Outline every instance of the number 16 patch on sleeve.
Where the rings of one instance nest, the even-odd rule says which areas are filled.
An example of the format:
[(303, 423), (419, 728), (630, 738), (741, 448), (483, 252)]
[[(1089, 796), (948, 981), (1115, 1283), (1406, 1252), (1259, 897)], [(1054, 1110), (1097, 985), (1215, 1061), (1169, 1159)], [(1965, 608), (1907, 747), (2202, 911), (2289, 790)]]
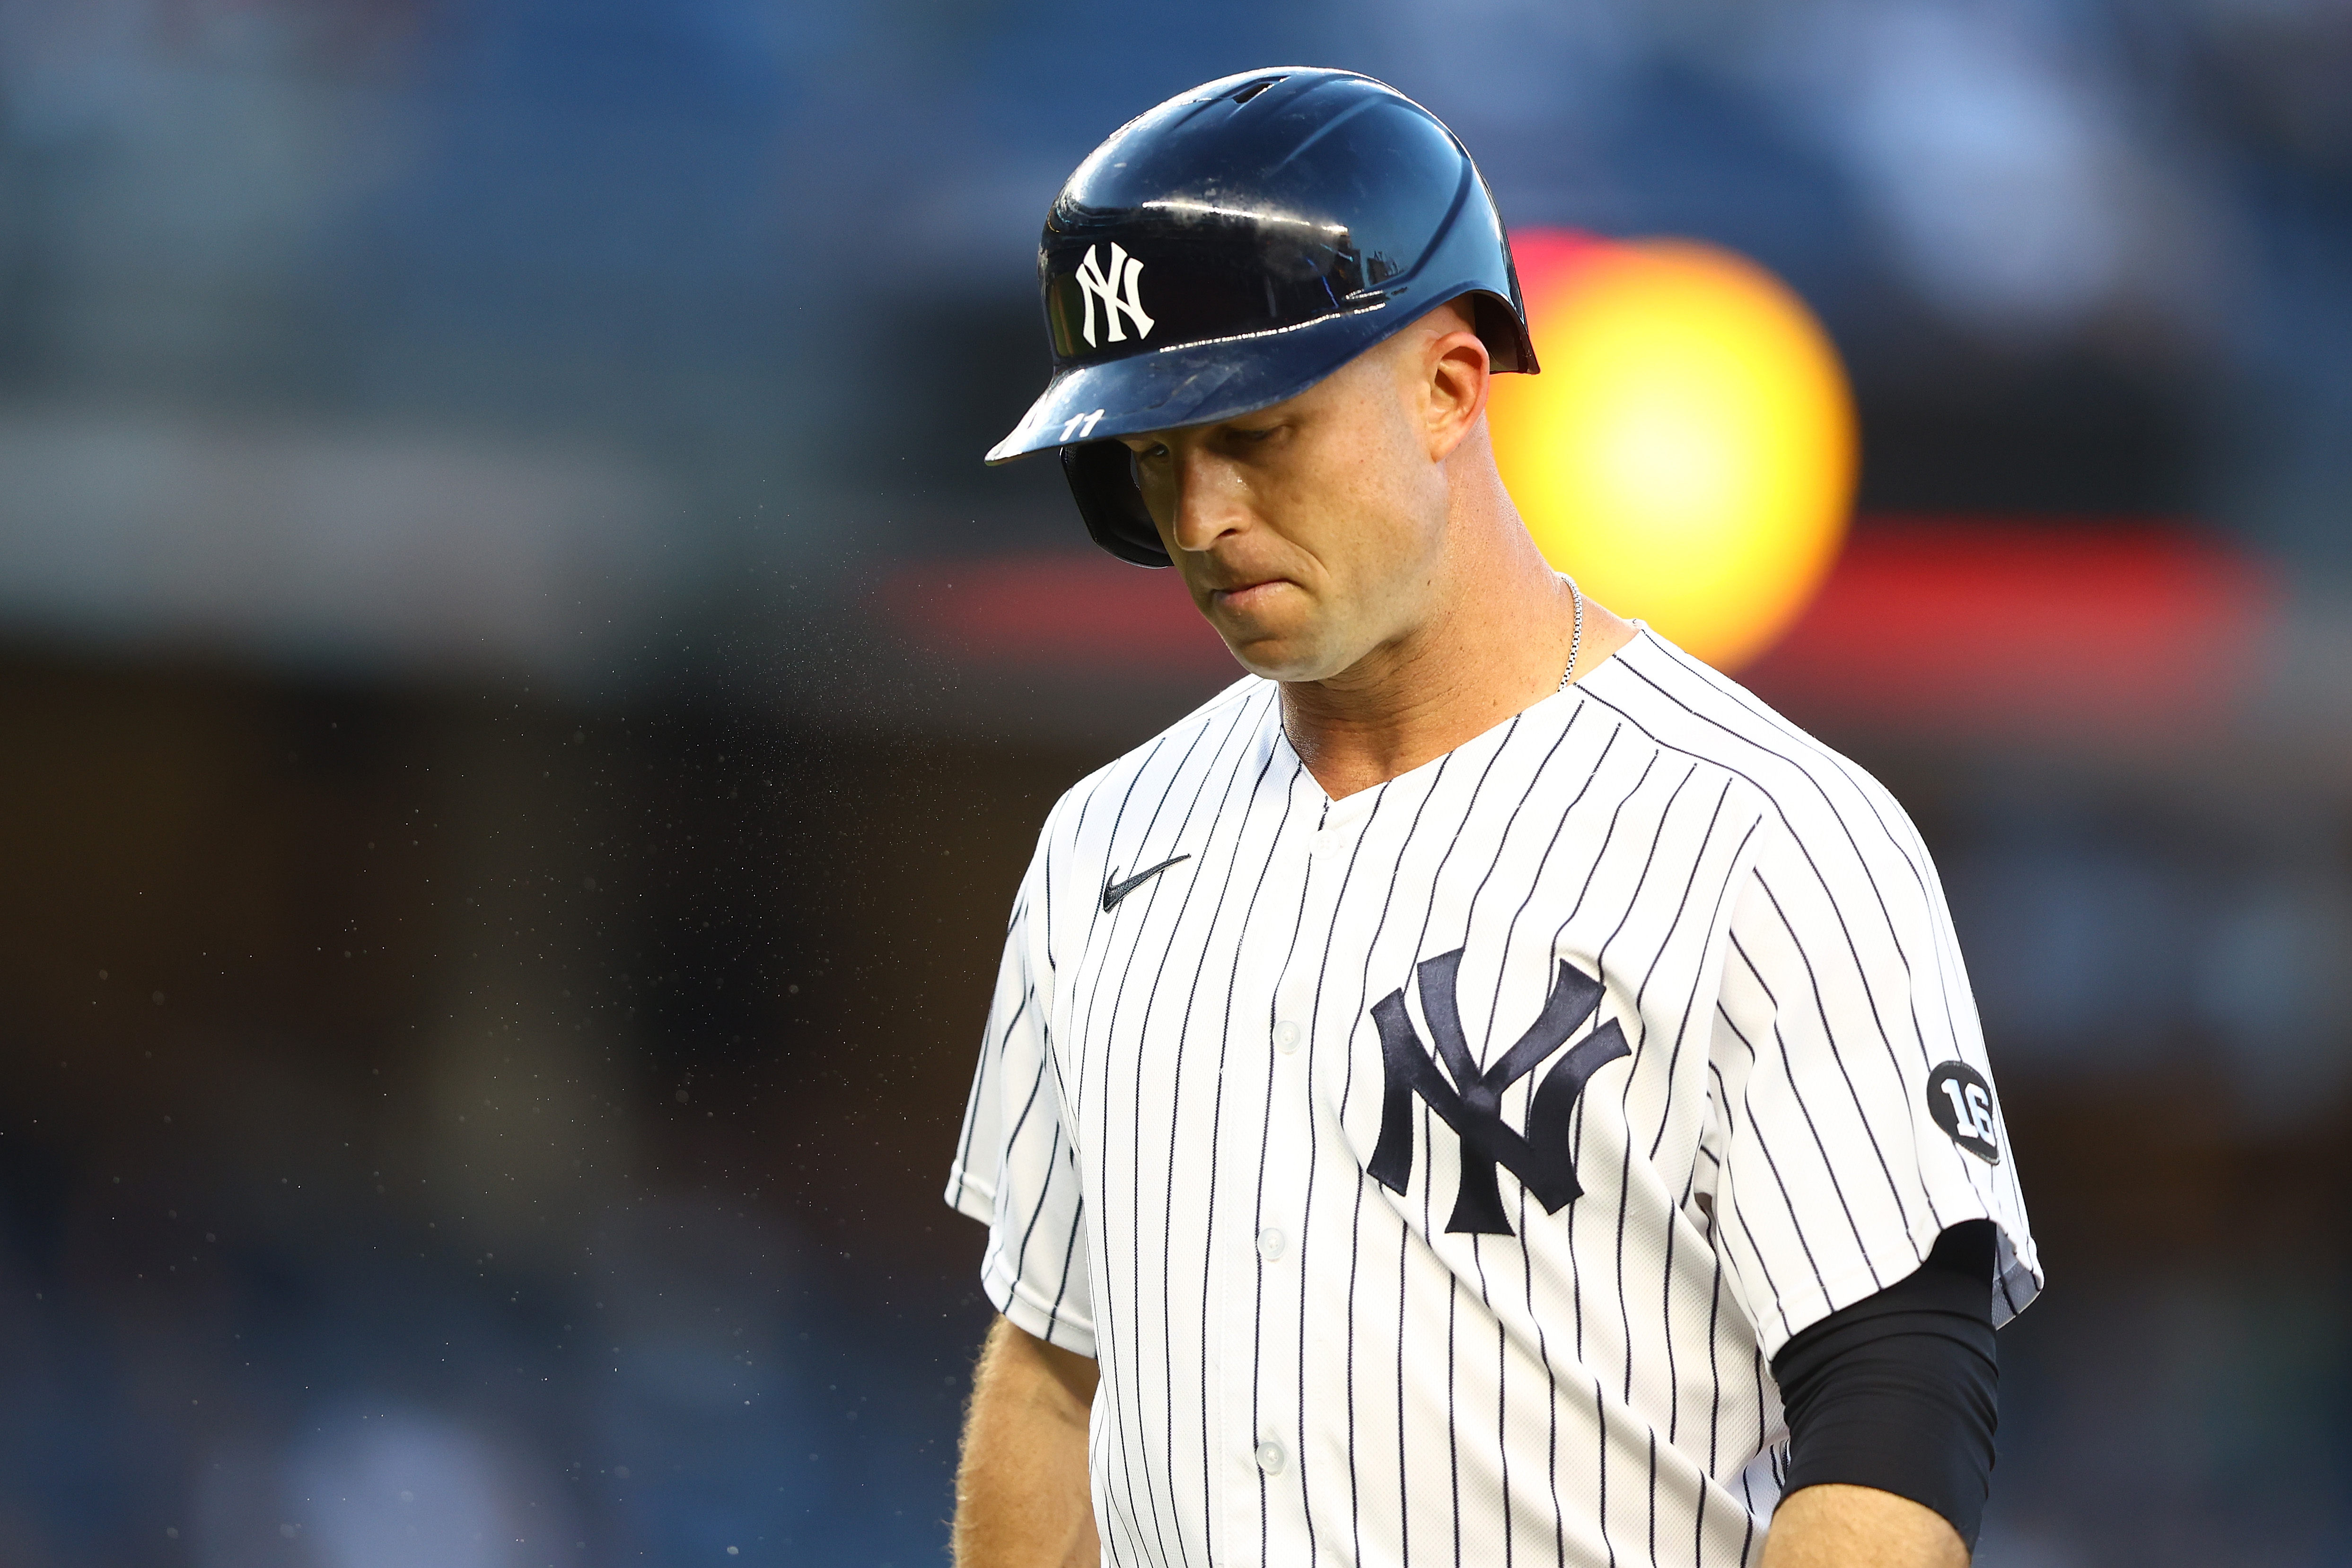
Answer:
[(1927, 1099), (1930, 1113), (1937, 1124), (1961, 1147), (1994, 1165), (2000, 1161), (1990, 1082), (1977, 1070), (1959, 1061), (1948, 1061), (1936, 1067), (1927, 1080)]

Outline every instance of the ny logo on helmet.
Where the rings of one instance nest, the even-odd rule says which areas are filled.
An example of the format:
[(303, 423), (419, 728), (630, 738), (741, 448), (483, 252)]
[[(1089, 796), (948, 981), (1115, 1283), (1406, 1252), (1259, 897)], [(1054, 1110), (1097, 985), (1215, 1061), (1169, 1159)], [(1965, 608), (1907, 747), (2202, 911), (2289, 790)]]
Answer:
[(1447, 1231), (1511, 1235), (1495, 1174), (1498, 1163), (1510, 1170), (1548, 1212), (1555, 1212), (1583, 1191), (1574, 1170), (1571, 1118), (1583, 1089), (1595, 1071), (1631, 1052), (1616, 1020), (1607, 1021), (1558, 1060), (1531, 1095), (1524, 1134), (1510, 1128), (1499, 1114), (1502, 1092), (1557, 1051), (1599, 1006), (1602, 984), (1560, 960), (1552, 988), (1536, 1019), (1494, 1065), (1482, 1072), (1466, 1044), (1456, 1003), (1455, 982), (1463, 948), (1421, 962), (1415, 968), (1424, 1012), (1446, 1071), (1431, 1059), (1408, 1014), (1402, 988), (1384, 998), (1370, 1010), (1381, 1041), (1385, 1084), (1381, 1133), (1367, 1170), (1376, 1179), (1401, 1195), (1410, 1183), (1413, 1155), (1412, 1099), (1417, 1095), (1457, 1134), (1461, 1144), (1461, 1181)]
[(1137, 339), (1147, 339), (1155, 323), (1144, 310), (1139, 298), (1139, 278), (1144, 264), (1115, 243), (1111, 245), (1109, 267), (1107, 273), (1097, 260), (1097, 246), (1091, 246), (1074, 274), (1083, 299), (1082, 336), (1089, 348), (1097, 345), (1094, 311), (1097, 299), (1101, 302), (1108, 342), (1125, 341), (1121, 315), (1133, 323)]

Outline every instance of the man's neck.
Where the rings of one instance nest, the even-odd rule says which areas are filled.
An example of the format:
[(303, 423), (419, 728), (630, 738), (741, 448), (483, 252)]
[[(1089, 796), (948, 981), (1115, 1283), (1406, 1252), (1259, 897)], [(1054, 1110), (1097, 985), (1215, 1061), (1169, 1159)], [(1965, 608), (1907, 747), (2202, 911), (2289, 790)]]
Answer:
[[(1338, 800), (1389, 780), (1447, 753), (1558, 691), (1574, 638), (1574, 605), (1567, 584), (1550, 570), (1513, 519), (1517, 540), (1508, 540), (1492, 562), (1446, 595), (1441, 611), (1402, 638), (1376, 648), (1344, 673), (1322, 681), (1283, 684), (1284, 727), (1292, 745), (1327, 794)], [(1580, 678), (1634, 635), (1629, 624), (1587, 599), (1575, 674)]]

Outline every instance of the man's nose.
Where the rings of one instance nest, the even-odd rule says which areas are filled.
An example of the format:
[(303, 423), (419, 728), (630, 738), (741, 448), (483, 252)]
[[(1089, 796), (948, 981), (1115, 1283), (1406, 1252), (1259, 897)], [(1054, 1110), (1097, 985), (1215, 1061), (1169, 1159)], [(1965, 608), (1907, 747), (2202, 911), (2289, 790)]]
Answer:
[(1175, 453), (1174, 516), (1171, 529), (1174, 543), (1184, 550), (1197, 552), (1208, 549), (1221, 538), (1247, 527), (1246, 488), (1231, 464), (1196, 445)]

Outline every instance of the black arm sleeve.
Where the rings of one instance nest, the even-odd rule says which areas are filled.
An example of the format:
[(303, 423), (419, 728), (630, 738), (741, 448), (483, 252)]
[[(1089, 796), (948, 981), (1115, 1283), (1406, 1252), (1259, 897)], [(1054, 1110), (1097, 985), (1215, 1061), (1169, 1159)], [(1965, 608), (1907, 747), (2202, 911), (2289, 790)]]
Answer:
[(1919, 1270), (1811, 1326), (1790, 1339), (1772, 1362), (1792, 1436), (1784, 1496), (1810, 1485), (1842, 1483), (1874, 1488), (1917, 1501), (1948, 1520), (1973, 1552), (1989, 1490), (1997, 1413), (1997, 1366), (1990, 1306), (1997, 1234), (1990, 1220), (1971, 1220), (1945, 1230)]

